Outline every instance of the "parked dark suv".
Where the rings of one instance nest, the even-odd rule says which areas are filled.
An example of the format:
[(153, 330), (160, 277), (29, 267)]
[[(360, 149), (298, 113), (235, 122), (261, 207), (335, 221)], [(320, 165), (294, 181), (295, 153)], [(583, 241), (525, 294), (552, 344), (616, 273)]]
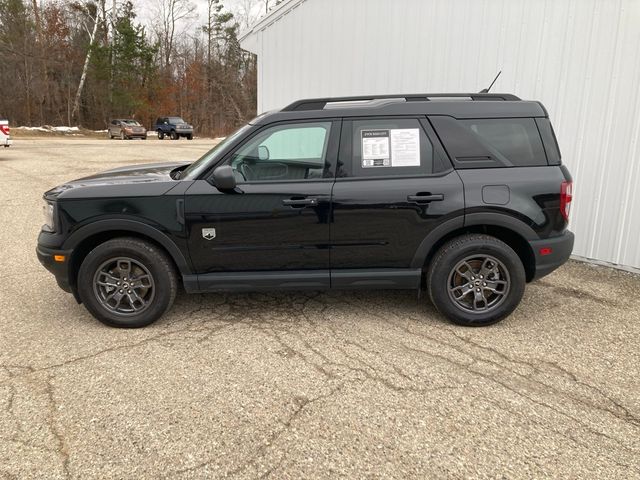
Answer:
[(162, 140), (168, 135), (172, 140), (179, 140), (180, 137), (185, 137), (189, 140), (193, 140), (193, 126), (184, 121), (181, 117), (172, 116), (174, 117), (158, 117), (152, 129), (157, 131), (158, 139)]
[(569, 259), (574, 238), (567, 228), (572, 186), (570, 174), (561, 162), (559, 149), (546, 110), (540, 103), (505, 94), (446, 94), (301, 100), (277, 112), (262, 114), (193, 163), (145, 165), (121, 168), (61, 185), (44, 194), (46, 222), (38, 239), (37, 256), (54, 275), (62, 289), (71, 293), (99, 320), (114, 327), (145, 327), (169, 310), (180, 280), (187, 292), (238, 291), (273, 289), (426, 289), (437, 310), (458, 324), (476, 326), (493, 324), (511, 313), (520, 302), (526, 283), (549, 273)]

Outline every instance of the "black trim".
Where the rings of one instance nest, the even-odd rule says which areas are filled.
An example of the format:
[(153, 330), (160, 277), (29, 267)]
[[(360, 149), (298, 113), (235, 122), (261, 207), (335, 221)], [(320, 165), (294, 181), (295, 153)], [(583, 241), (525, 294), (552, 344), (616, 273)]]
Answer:
[(503, 227), (513, 231), (521, 236), (526, 240), (530, 241), (537, 240), (541, 237), (529, 226), (519, 219), (503, 214), (491, 212), (480, 212), (478, 213), (469, 213), (465, 215), (464, 224), (465, 227), (478, 225)]
[(422, 272), (421, 268), (407, 269), (353, 269), (331, 270), (331, 289), (419, 289), (421, 284), (421, 276)]
[(185, 290), (189, 293), (197, 293), (227, 291), (239, 292), (246, 291), (291, 290), (324, 290), (330, 288), (330, 270), (303, 270), (301, 271), (275, 271), (253, 272), (225, 272), (194, 275), (183, 275)]
[[(534, 276), (532, 280), (536, 280), (552, 272), (565, 263), (569, 259), (573, 249), (575, 236), (571, 231), (566, 230), (564, 234), (558, 237), (537, 240), (529, 242), (534, 253), (536, 266)], [(540, 248), (552, 248), (552, 253), (544, 256), (540, 254)]]
[(283, 271), (239, 272), (224, 272), (194, 275), (183, 275), (184, 288), (189, 293), (196, 293), (230, 291), (234, 292), (251, 291), (290, 290), (362, 289), (420, 289), (422, 269), (418, 268), (408, 269), (383, 269), (307, 270)]
[(411, 262), (411, 269), (424, 268), (427, 257), (434, 246), (445, 236), (450, 233), (463, 227), (464, 225), (464, 216), (461, 215), (447, 220), (441, 223), (430, 231), (428, 235), (424, 239), (416, 251)]
[(99, 220), (82, 227), (69, 236), (62, 245), (62, 249), (68, 250), (72, 250), (89, 237), (99, 233), (113, 231), (128, 231), (145, 235), (157, 242), (166, 249), (176, 264), (182, 274), (188, 274), (192, 272), (192, 267), (176, 244), (165, 234), (156, 228), (147, 224), (138, 221), (125, 219), (108, 219), (104, 220)]
[(521, 99), (513, 94), (469, 93), (439, 93), (435, 94), (396, 94), (355, 96), (345, 97), (303, 99), (292, 103), (281, 110), (283, 112), (296, 111), (320, 110), (324, 109), (327, 103), (366, 101), (382, 99), (403, 99), (406, 101), (430, 101), (431, 98), (437, 99), (456, 98), (468, 98), (473, 101), (485, 101), (489, 100), (496, 101), (520, 101)]

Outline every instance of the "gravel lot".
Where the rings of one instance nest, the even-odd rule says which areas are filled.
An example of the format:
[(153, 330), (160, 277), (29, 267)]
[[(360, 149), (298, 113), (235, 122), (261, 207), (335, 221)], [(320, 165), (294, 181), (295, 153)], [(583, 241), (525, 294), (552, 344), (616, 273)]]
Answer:
[(0, 149), (3, 263), (0, 290), (0, 478), (337, 478), (640, 478), (640, 277), (622, 272), (573, 262), (528, 287), (521, 307), (506, 321), (486, 329), (466, 329), (449, 325), (426, 300), (410, 292), (375, 292), (179, 295), (173, 310), (158, 323), (143, 330), (114, 330), (101, 325), (56, 286), (53, 276), (38, 264), (34, 249), (41, 222), (41, 194), (65, 180), (132, 163), (196, 158), (211, 146), (212, 140), (128, 142), (59, 137), (17, 140), (10, 149)]

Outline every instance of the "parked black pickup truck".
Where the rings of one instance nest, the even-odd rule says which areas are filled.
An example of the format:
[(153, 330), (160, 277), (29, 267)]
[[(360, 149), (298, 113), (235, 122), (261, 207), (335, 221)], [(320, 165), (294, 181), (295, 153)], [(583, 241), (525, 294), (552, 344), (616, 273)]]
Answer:
[(53, 273), (62, 289), (71, 293), (98, 319), (111, 326), (140, 327), (156, 321), (171, 307), (180, 281), (187, 292), (238, 291), (274, 289), (424, 289), (439, 311), (458, 325), (480, 326), (495, 323), (514, 311), (522, 297), (526, 283), (549, 273), (568, 260), (575, 239), (567, 227), (572, 196), (572, 178), (564, 165), (546, 109), (537, 101), (523, 101), (510, 94), (423, 94), (302, 100), (253, 120), (191, 164), (170, 163), (121, 168), (63, 184), (44, 193), (46, 222), (38, 238), (37, 254), (43, 265)]

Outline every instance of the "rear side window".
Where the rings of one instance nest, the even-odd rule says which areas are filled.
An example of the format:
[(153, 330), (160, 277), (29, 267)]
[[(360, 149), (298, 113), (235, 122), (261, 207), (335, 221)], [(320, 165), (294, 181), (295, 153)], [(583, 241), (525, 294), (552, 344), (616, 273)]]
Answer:
[(508, 119), (485, 119), (459, 120), (465, 126), (495, 155), (515, 166), (538, 166), (547, 164), (545, 153), (534, 119), (530, 118), (512, 118)]
[(338, 177), (373, 177), (427, 175), (433, 173), (434, 155), (434, 149), (418, 119), (404, 119), (380, 119), (358, 120), (345, 122), (345, 133), (351, 130), (350, 151), (345, 151), (341, 161)]

